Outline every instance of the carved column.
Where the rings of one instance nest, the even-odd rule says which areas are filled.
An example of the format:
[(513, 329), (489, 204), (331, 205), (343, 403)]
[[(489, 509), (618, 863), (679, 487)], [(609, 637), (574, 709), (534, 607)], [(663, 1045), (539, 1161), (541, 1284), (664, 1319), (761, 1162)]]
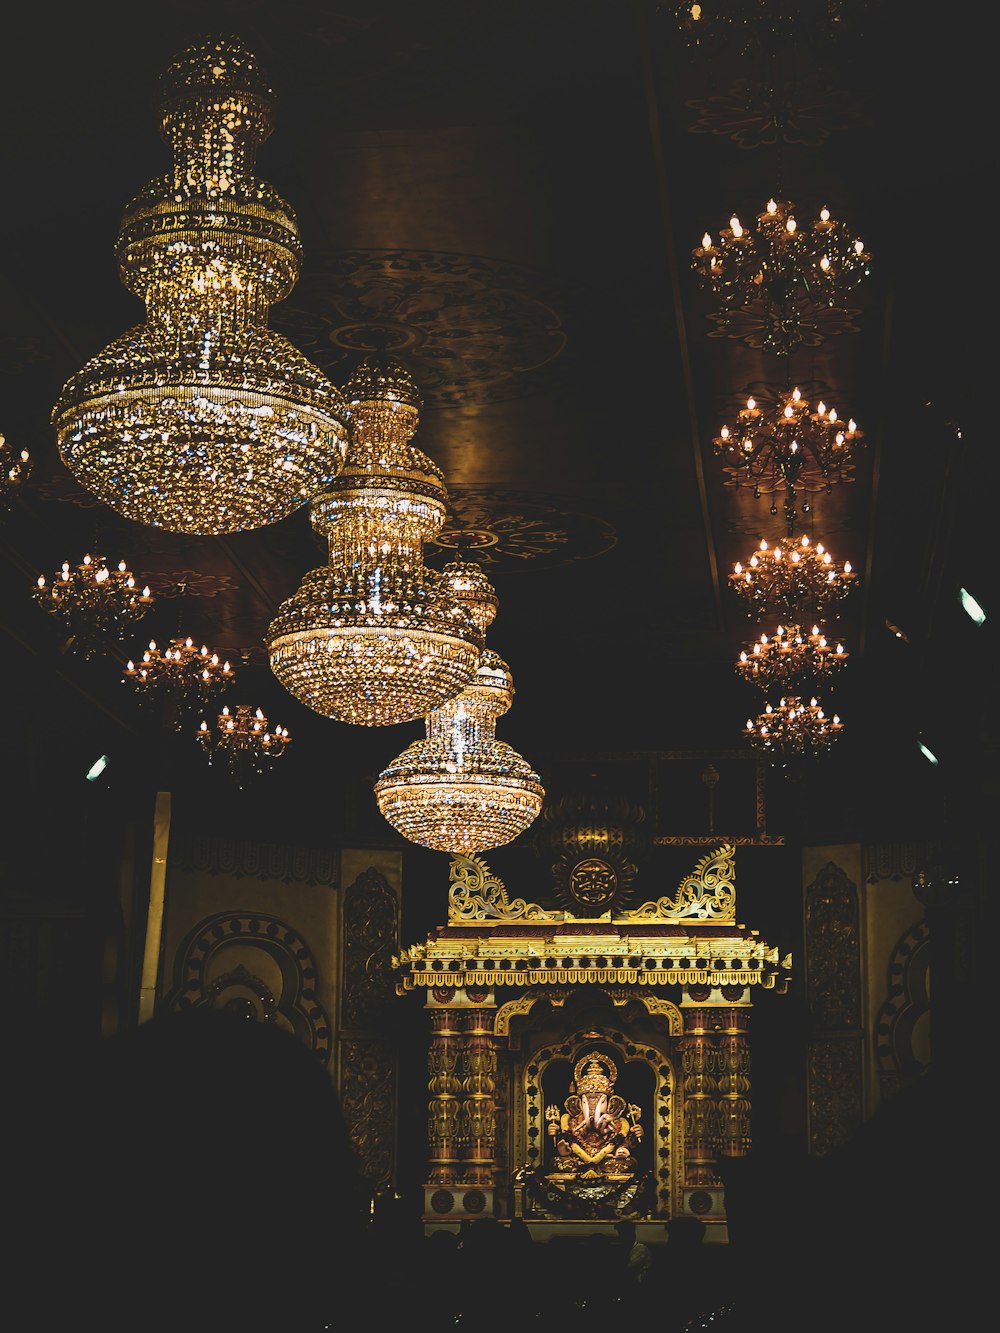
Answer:
[(726, 1026), (720, 1037), (719, 1120), (719, 1151), (727, 1156), (745, 1156), (752, 1146), (751, 1121), (752, 1106), (750, 1096), (752, 1084), (749, 1036), (749, 1010), (733, 1008), (725, 1012)]
[(458, 1028), (456, 1011), (443, 1007), (431, 1010), (432, 1031), (428, 1053), (428, 1146), (429, 1168), (428, 1183), (433, 1186), (457, 1184), (460, 1172), (459, 1118), (461, 1086), (459, 1064), (461, 1035)]
[(685, 1032), (678, 1042), (681, 1059), (684, 1093), (685, 1188), (709, 1185), (717, 1182), (714, 1160), (720, 1137), (720, 1121), (719, 1096), (723, 1059), (717, 1032), (718, 1018), (714, 1012), (702, 1009), (685, 1010)]
[(497, 1058), (492, 1029), (493, 1011), (473, 1008), (465, 1013), (461, 1088), (464, 1098), (460, 1117), (463, 1164), (462, 1179), (465, 1184), (491, 1187), (495, 1181), (496, 1104), (495, 1100)]

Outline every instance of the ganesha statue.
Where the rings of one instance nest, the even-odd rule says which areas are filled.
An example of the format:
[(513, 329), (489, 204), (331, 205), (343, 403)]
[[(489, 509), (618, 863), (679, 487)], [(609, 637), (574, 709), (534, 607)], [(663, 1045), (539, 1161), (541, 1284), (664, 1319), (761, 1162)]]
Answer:
[(555, 1155), (552, 1172), (591, 1178), (605, 1176), (627, 1177), (636, 1174), (637, 1166), (635, 1151), (641, 1139), (640, 1107), (627, 1102), (614, 1091), (618, 1071), (614, 1061), (596, 1049), (579, 1059), (574, 1069), (574, 1078), (562, 1110), (554, 1104), (546, 1107), (547, 1132), (554, 1141)]

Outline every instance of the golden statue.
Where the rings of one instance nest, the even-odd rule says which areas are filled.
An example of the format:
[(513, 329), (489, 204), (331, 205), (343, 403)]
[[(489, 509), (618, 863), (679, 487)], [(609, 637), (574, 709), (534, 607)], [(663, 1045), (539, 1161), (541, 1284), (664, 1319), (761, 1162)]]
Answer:
[(636, 1173), (638, 1164), (633, 1153), (642, 1137), (641, 1110), (614, 1092), (617, 1070), (615, 1063), (601, 1052), (592, 1051), (577, 1062), (563, 1112), (554, 1104), (545, 1108), (549, 1136), (554, 1139), (556, 1157), (553, 1170), (556, 1174), (586, 1177), (610, 1176), (629, 1177)]

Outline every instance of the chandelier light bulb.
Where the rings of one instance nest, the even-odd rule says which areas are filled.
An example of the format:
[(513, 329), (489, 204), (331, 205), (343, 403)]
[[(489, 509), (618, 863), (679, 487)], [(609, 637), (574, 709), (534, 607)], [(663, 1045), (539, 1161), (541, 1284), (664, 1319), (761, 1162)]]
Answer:
[(295, 595), (283, 602), (265, 635), (272, 672), (291, 694), (319, 714), (355, 725), (384, 726), (418, 719), (457, 694), (473, 679), (483, 644), (483, 631), (441, 575), (424, 564), (424, 544), (443, 528), (447, 512), (447, 494), (440, 468), (410, 442), (419, 424), (419, 398), (410, 373), (393, 359), (374, 357), (363, 361), (345, 387), (351, 410), (352, 438), (347, 463), (339, 476), (309, 507), (313, 527), (328, 539), (328, 564), (307, 573)]
[(17, 451), (9, 444), (4, 435), (0, 432), (0, 510), (9, 509), (15, 497), (24, 485), (31, 473), (33, 464), (28, 450), (24, 449)]
[(180, 730), (193, 708), (200, 707), (232, 683), (236, 674), (230, 662), (222, 660), (204, 644), (197, 648), (190, 637), (175, 637), (163, 650), (152, 638), (138, 663), (129, 659), (124, 670), (123, 681), (132, 686), (141, 705), (158, 704), (164, 709), (165, 718), (174, 729)]
[(267, 327), (268, 308), (287, 297), (298, 278), (302, 257), (297, 216), (272, 187), (254, 175), (256, 149), (271, 133), (274, 96), (255, 58), (236, 39), (212, 38), (192, 46), (174, 61), (163, 76), (160, 126), (174, 158), (167, 173), (151, 181), (126, 207), (115, 250), (123, 284), (146, 304), (146, 321), (115, 339), (66, 383), (52, 411), (61, 459), (84, 487), (118, 513), (146, 525), (198, 535), (214, 535), (254, 529), (278, 521), (302, 506), (340, 472), (349, 436), (343, 395), (285, 338)]
[(262, 775), (274, 760), (282, 755), (291, 741), (287, 728), (280, 726), (269, 729), (267, 719), (261, 708), (252, 709), (250, 705), (238, 704), (232, 711), (227, 704), (221, 709), (214, 732), (206, 720), (202, 720), (195, 734), (198, 742), (210, 763), (223, 763), (238, 786), (242, 787), (254, 776)]
[(36, 603), (59, 622), (68, 636), (67, 646), (88, 659), (122, 641), (126, 634), (152, 607), (154, 600), (148, 585), (140, 589), (123, 559), (112, 569), (103, 556), (93, 556), (87, 553), (76, 567), (65, 561), (49, 583), (43, 575), (38, 576), (32, 592)]
[(830, 747), (841, 733), (844, 725), (838, 714), (828, 716), (814, 695), (806, 705), (799, 696), (789, 695), (781, 698), (775, 707), (768, 703), (763, 712), (754, 719), (748, 719), (744, 733), (752, 747), (776, 759), (818, 757)]
[(857, 455), (866, 441), (852, 418), (845, 431), (834, 408), (821, 401), (813, 412), (797, 386), (780, 394), (770, 405), (761, 408), (754, 397), (748, 397), (745, 408), (740, 410), (733, 428), (726, 424), (713, 439), (714, 454), (721, 459), (728, 484), (751, 489), (755, 499), (771, 496), (770, 515), (778, 515), (777, 494), (784, 492), (783, 514), (789, 534), (794, 530), (800, 513), (807, 514), (811, 509), (811, 496), (822, 492), (831, 493), (834, 485), (853, 481)]
[(779, 624), (771, 635), (763, 631), (756, 641), (742, 649), (736, 664), (737, 673), (745, 681), (766, 691), (774, 687), (792, 689), (797, 688), (810, 681), (831, 676), (845, 664), (849, 655), (841, 643), (832, 644), (818, 624), (808, 631), (794, 624)]
[(812, 544), (807, 536), (798, 537), (785, 537), (771, 545), (764, 538), (746, 562), (736, 561), (728, 580), (731, 588), (755, 615), (776, 613), (797, 624), (804, 613), (817, 617), (841, 603), (858, 582), (849, 561), (839, 567), (821, 543)]
[(736, 311), (752, 306), (759, 309), (764, 322), (764, 347), (785, 355), (803, 342), (803, 318), (816, 307), (843, 308), (845, 296), (856, 288), (870, 270), (870, 256), (841, 223), (833, 221), (825, 204), (812, 226), (800, 228), (791, 203), (771, 198), (751, 229), (743, 226), (734, 212), (728, 228), (721, 231), (718, 247), (711, 244), (709, 232), (691, 254), (691, 266), (704, 285), (717, 298), (722, 320), (732, 318)]

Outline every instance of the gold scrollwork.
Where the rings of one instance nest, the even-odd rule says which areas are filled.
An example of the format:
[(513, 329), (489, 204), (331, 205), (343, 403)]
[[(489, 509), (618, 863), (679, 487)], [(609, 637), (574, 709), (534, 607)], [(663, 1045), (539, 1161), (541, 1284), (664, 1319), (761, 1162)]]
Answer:
[(689, 918), (725, 921), (735, 920), (735, 846), (725, 842), (716, 851), (705, 856), (698, 863), (693, 873), (683, 879), (674, 898), (664, 896), (623, 914), (623, 919), (630, 920), (657, 918)]
[(450, 920), (480, 920), (489, 918), (506, 920), (529, 919), (551, 919), (551, 915), (539, 906), (521, 899), (509, 899), (504, 885), (480, 857), (455, 854), (451, 862), (448, 915)]

